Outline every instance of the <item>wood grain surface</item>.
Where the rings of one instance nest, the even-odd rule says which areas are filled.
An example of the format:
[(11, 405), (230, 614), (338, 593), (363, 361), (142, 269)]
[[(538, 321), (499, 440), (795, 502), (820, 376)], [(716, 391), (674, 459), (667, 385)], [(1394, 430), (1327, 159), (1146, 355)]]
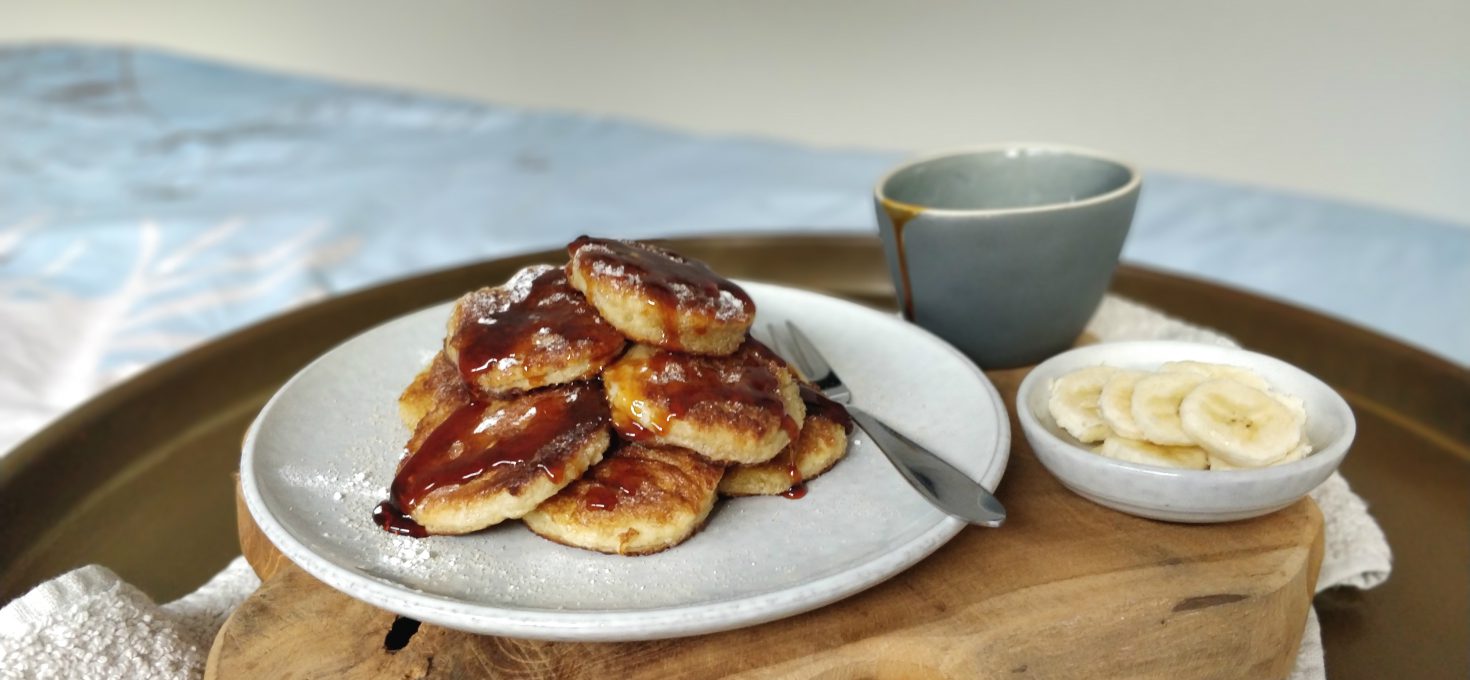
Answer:
[[(1012, 517), (1000, 530), (968, 528), (931, 557), (881, 585), (829, 607), (756, 627), (684, 639), (627, 643), (561, 643), (478, 636), (409, 621), (357, 601), (323, 585), (279, 555), (239, 507), (241, 549), (265, 582), (222, 627), (210, 655), (207, 678), (448, 678), (457, 677), (558, 678), (781, 677), (806, 678), (1280, 678), (1289, 673), (1302, 633), (1322, 555), (1322, 517), (1310, 499), (1256, 520), (1209, 526), (1177, 525), (1135, 518), (1097, 506), (1067, 491), (1040, 466), (1013, 422), (1012, 460), (998, 493)], [(1010, 404), (1024, 370), (989, 373)]]

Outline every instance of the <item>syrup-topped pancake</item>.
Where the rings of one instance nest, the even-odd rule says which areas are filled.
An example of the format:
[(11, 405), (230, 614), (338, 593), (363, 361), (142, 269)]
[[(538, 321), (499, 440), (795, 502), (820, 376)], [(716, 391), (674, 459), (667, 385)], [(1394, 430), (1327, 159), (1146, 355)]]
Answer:
[(546, 501), (522, 519), (537, 534), (558, 543), (606, 553), (629, 555), (649, 554), (677, 545), (693, 535), (705, 522), (717, 498), (716, 490), (725, 468), (689, 450), (671, 447), (654, 447), (625, 443), (588, 471), (585, 476)]
[(474, 396), (468, 388), (455, 365), (440, 350), (433, 358), (415, 377), (399, 398), (399, 412), (401, 420), (410, 431), (417, 429), (421, 420), (431, 413), (437, 413), (440, 419), (459, 406), (471, 400)]
[(567, 246), (571, 257), (567, 269), (571, 285), (580, 290), (605, 319), (631, 340), (667, 349), (700, 354), (725, 355), (737, 350), (754, 320), (755, 305), (745, 290), (710, 270), (705, 264), (648, 243), (581, 237)]
[(408, 455), (401, 463), (390, 490), (390, 503), (431, 534), (460, 534), (476, 531), (508, 519), (522, 516), (581, 476), (586, 469), (600, 460), (611, 440), (608, 409), (600, 387), (586, 382), (537, 390), (513, 398), (463, 402), (438, 421), (425, 417), (407, 444)]
[(606, 322), (578, 291), (570, 287), (564, 269), (547, 264), (524, 268), (502, 286), (484, 288), (465, 295), (456, 304), (449, 318), (444, 351), (450, 362), (457, 366), (465, 381), (483, 395), (496, 396), (592, 378), (624, 349), (627, 340), (610, 324)]
[(716, 462), (750, 464), (768, 461), (797, 438), (806, 412), (791, 367), (754, 339), (744, 342), (735, 353), (723, 357), (692, 355), (637, 344), (602, 372), (615, 428), (623, 438), (642, 443), (686, 447)]
[(852, 422), (844, 406), (829, 399), (808, 384), (801, 384), (801, 395), (806, 408), (806, 418), (798, 439), (770, 461), (752, 465), (730, 465), (719, 485), (719, 492), (728, 496), (781, 495), (797, 498), (805, 494), (805, 483), (829, 470), (846, 454)]

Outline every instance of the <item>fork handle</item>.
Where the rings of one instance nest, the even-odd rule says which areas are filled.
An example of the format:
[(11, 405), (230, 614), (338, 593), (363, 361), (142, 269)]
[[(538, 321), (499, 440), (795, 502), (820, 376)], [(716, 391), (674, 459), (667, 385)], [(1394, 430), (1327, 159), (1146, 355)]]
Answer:
[(876, 417), (848, 404), (847, 409), (859, 427), (864, 430), (911, 486), (938, 508), (950, 515), (972, 524), (989, 527), (1000, 527), (1006, 517), (1006, 511), (1000, 502), (986, 489), (967, 475), (929, 450), (888, 426)]

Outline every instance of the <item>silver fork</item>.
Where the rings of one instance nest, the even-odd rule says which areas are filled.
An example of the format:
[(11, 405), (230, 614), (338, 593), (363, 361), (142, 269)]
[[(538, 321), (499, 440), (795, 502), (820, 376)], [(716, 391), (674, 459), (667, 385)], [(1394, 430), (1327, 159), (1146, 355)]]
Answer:
[(972, 524), (989, 527), (1000, 527), (1007, 516), (1004, 507), (987, 489), (932, 452), (893, 429), (871, 414), (851, 404), (851, 392), (810, 340), (793, 322), (787, 320), (785, 331), (767, 324), (767, 332), (774, 345), (773, 349), (790, 361), (829, 398), (845, 405), (856, 424), (867, 433), (911, 486), (938, 508), (946, 513)]

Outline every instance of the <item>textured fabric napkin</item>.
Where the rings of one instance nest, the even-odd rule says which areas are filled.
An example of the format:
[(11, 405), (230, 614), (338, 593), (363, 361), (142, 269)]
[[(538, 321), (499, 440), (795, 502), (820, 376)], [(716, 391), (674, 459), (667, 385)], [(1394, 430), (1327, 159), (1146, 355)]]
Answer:
[[(200, 678), (215, 633), (231, 611), (260, 584), (243, 559), (238, 558), (195, 593), (161, 606), (102, 566), (93, 565), (76, 570), (43, 584), (0, 611), (0, 678)], [(1325, 518), (1325, 548), (1317, 591), (1335, 587), (1372, 588), (1388, 578), (1392, 554), (1381, 530), (1341, 476), (1334, 474), (1312, 493)], [(1103, 341), (1165, 339), (1234, 346), (1234, 342), (1221, 334), (1175, 320), (1135, 303), (1112, 297), (1106, 299), (1088, 329)], [(1314, 610), (1309, 615), (1292, 680), (1313, 680), (1325, 677), (1321, 636)]]

